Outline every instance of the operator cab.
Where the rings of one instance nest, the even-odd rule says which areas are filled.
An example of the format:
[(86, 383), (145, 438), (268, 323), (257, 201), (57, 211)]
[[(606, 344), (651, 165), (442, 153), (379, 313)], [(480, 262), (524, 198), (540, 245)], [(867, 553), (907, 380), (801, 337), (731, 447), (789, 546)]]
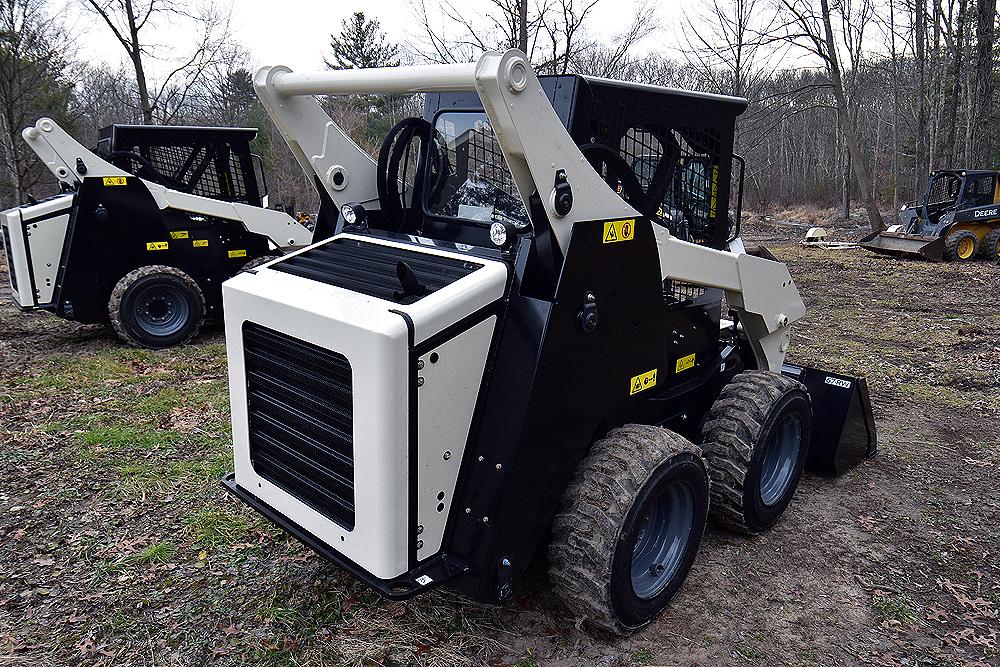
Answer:
[[(590, 163), (619, 195), (654, 222), (666, 226), (676, 238), (722, 249), (739, 234), (729, 205), (739, 208), (743, 166), (734, 175), (732, 149), (734, 120), (747, 106), (739, 99), (651, 87), (573, 75), (538, 77), (558, 116)], [(426, 94), (424, 119), (404, 119), (387, 134), (378, 160), (379, 210), (366, 212), (370, 228), (486, 247), (490, 247), (489, 228), (494, 222), (509, 223), (521, 234), (532, 235), (549, 224), (533, 225), (534, 216), (545, 216), (542, 206), (526, 209), (477, 93), (467, 92)], [(318, 224), (316, 240), (337, 232), (332, 202), (327, 202)]]
[(251, 152), (251, 143), (257, 135), (257, 128), (228, 128), (173, 126), (115, 125), (102, 128), (95, 153), (113, 165), (146, 180), (181, 192), (223, 201), (267, 207), (267, 189), (261, 157)]

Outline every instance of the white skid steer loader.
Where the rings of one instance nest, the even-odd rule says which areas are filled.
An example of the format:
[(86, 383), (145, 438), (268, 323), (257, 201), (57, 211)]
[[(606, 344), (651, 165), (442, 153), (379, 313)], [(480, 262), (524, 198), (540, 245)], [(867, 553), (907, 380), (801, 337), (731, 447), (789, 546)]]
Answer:
[(311, 243), (312, 233), (285, 213), (267, 208), (267, 195), (260, 160), (249, 151), (256, 129), (113, 125), (103, 129), (96, 154), (82, 146), (51, 119), (43, 119), (23, 131), (23, 138), (60, 183), (62, 194), (0, 212), (0, 228), (6, 248), (13, 302), (22, 310), (47, 310), (62, 318), (87, 323), (110, 321), (123, 340), (145, 347), (165, 347), (191, 340), (205, 319), (221, 312), (221, 283), (252, 261)]
[[(323, 198), (316, 243), (233, 278), (223, 285), (236, 471), (223, 482), (232, 493), (313, 549), (391, 598), (404, 598), (446, 583), (480, 600), (507, 601), (525, 565), (545, 547), (555, 589), (576, 616), (612, 632), (629, 633), (651, 620), (670, 600), (688, 573), (709, 516), (727, 528), (752, 534), (769, 529), (786, 509), (806, 465), (837, 474), (875, 453), (875, 431), (865, 380), (784, 364), (793, 325), (806, 310), (785, 264), (746, 253), (729, 220), (733, 156), (733, 134), (743, 99), (577, 76), (536, 77), (522, 52), (486, 53), (476, 63), (304, 73), (273, 66), (258, 71), (254, 85), (267, 110)], [(403, 120), (386, 136), (378, 161), (366, 156), (322, 110), (314, 95), (400, 93), (425, 92), (426, 117)]]

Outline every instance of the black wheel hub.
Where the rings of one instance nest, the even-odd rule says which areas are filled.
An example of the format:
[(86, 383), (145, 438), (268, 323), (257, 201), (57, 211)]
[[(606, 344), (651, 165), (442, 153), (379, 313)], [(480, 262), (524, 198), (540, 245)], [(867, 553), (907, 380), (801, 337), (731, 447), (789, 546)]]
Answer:
[(135, 306), (134, 313), (137, 326), (148, 334), (156, 336), (170, 336), (181, 330), (189, 320), (191, 308), (181, 289), (167, 284), (155, 284), (142, 287), (135, 297)]

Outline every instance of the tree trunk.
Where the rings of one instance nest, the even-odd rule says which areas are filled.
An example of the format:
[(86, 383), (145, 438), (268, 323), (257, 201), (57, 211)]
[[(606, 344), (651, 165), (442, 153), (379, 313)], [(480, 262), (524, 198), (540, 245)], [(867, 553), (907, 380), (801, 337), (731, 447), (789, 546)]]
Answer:
[(928, 131), (926, 57), (926, 0), (915, 0), (914, 9), (915, 55), (918, 73), (917, 108), (917, 120), (915, 136), (915, 154), (913, 176), (914, 194), (921, 192), (925, 186), (928, 173), (927, 140)]
[(859, 189), (864, 197), (871, 227), (874, 232), (883, 228), (882, 218), (875, 199), (872, 195), (872, 183), (861, 151), (856, 132), (851, 120), (837, 53), (828, 0), (821, 0), (821, 6), (829, 68), (844, 138), (849, 150)]
[(974, 93), (971, 97), (973, 114), (971, 114), (970, 125), (972, 160), (968, 168), (987, 169), (992, 150), (992, 132), (994, 111), (991, 103), (994, 92), (993, 54), (995, 35), (996, 0), (977, 0), (976, 50), (976, 61), (974, 71)]
[(139, 32), (132, 0), (125, 0), (124, 4), (131, 40), (130, 58), (133, 64), (144, 124), (153, 124), (153, 110), (150, 98), (142, 61), (142, 52), (139, 37)]
[(948, 158), (948, 168), (957, 168), (958, 151), (957, 140), (957, 127), (959, 116), (959, 107), (961, 96), (962, 67), (964, 51), (964, 41), (967, 0), (959, 0), (958, 15), (952, 38), (953, 55), (951, 71), (949, 75), (951, 88), (950, 101), (948, 106), (946, 147), (944, 153)]
[(844, 159), (844, 167), (842, 177), (842, 219), (846, 220), (850, 220), (851, 192), (851, 182), (852, 168), (850, 152), (845, 150)]
[(892, 86), (891, 135), (892, 139), (891, 156), (891, 173), (893, 193), (893, 216), (899, 209), (899, 160), (898, 156), (899, 148), (898, 122), (899, 110), (899, 72), (895, 38), (895, 26), (894, 3), (890, 1), (890, 27), (892, 70)]
[(519, 0), (518, 5), (518, 48), (523, 52), (527, 54), (528, 50), (528, 29), (527, 22), (528, 4), (527, 0)]

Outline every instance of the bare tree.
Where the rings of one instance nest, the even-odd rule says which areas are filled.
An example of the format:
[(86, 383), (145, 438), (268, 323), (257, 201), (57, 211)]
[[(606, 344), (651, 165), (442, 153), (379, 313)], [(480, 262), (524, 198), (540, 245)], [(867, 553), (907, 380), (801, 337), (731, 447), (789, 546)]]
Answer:
[[(845, 85), (838, 42), (844, 35), (843, 28), (839, 36), (834, 30), (829, 0), (819, 0), (818, 12), (811, 0), (779, 0), (781, 12), (785, 19), (778, 33), (778, 38), (801, 48), (822, 62), (833, 91), (840, 128), (850, 156), (851, 165), (860, 191), (865, 200), (866, 208), (872, 229), (877, 230), (884, 226), (873, 191), (870, 173), (859, 143)], [(842, 26), (850, 24), (852, 19), (848, 14), (850, 4), (842, 1), (837, 6)], [(860, 41), (852, 44), (860, 59)]]
[(687, 46), (684, 55), (689, 64), (701, 71), (704, 77), (713, 83), (713, 91), (736, 96), (753, 98), (770, 75), (781, 51), (767, 36), (773, 32), (778, 18), (777, 12), (767, 6), (765, 0), (711, 0), (709, 5), (698, 5), (697, 9), (684, 10), (683, 36)]
[[(189, 93), (201, 74), (217, 60), (228, 37), (228, 19), (212, 1), (193, 8), (187, 3), (173, 0), (81, 0), (88, 9), (95, 13), (125, 50), (134, 71), (141, 114), (144, 122), (151, 123), (155, 120), (170, 123), (184, 106)], [(184, 24), (193, 28), (196, 35), (194, 47), (187, 53), (175, 58), (167, 47), (153, 43), (149, 34), (167, 24)], [(147, 70), (148, 60), (169, 60), (174, 64), (158, 84), (151, 85)]]
[[(568, 72), (591, 51), (602, 47), (587, 36), (586, 26), (599, 0), (547, 0), (531, 6), (524, 0), (485, 0), (478, 10), (470, 3), (455, 4), (452, 0), (442, 0), (430, 7), (426, 0), (419, 0), (413, 7), (422, 31), (422, 43), (416, 47), (414, 55), (419, 59), (435, 62), (468, 62), (484, 51), (517, 48), (526, 53), (538, 72), (559, 74)], [(656, 22), (651, 3), (636, 7), (634, 24), (608, 48), (607, 59), (615, 65), (622, 60), (625, 52), (650, 31)], [(441, 28), (435, 23), (439, 17), (441, 21)]]
[(68, 67), (68, 40), (58, 23), (47, 11), (43, 0), (0, 0), (0, 163), (4, 176), (0, 191), (0, 200), (17, 204), (47, 175), (35, 162), (34, 155), (21, 139), (21, 131), (43, 114), (65, 121), (73, 88), (65, 74)]

